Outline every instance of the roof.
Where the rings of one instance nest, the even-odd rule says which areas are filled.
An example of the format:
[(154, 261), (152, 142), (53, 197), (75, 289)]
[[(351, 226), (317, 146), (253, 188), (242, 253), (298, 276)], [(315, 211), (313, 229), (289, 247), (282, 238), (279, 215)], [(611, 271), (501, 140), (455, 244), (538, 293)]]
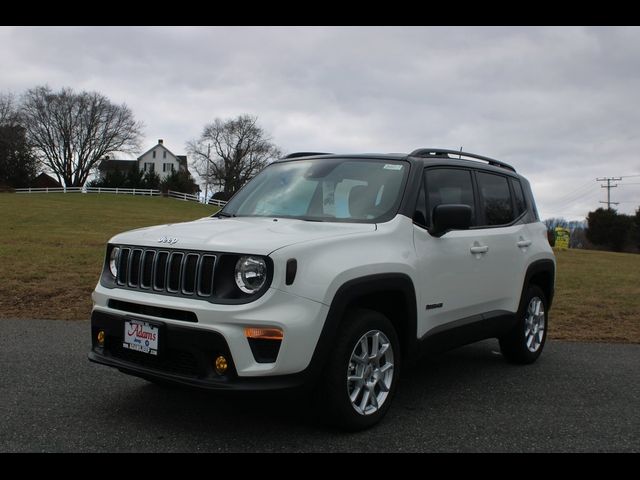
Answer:
[(127, 168), (131, 168), (135, 163), (137, 166), (138, 159), (102, 159), (98, 167), (99, 170), (116, 169)]
[(515, 168), (509, 164), (490, 158), (471, 153), (439, 149), (418, 149), (409, 154), (403, 153), (396, 153), (382, 154), (378, 153), (362, 154), (318, 154), (312, 153), (308, 156), (300, 156), (295, 153), (276, 162), (285, 162), (309, 159), (323, 158), (328, 159), (354, 159), (369, 160), (373, 159), (384, 160), (402, 160), (425, 165), (449, 165), (480, 168), (495, 172), (506, 173), (513, 175), (517, 175)]
[(33, 179), (30, 186), (36, 188), (52, 188), (61, 187), (61, 184), (55, 179), (49, 175), (42, 171), (35, 179)]
[(184, 166), (185, 170), (187, 167), (187, 156), (183, 155), (178, 155), (176, 157), (178, 161), (181, 166)]
[(150, 148), (138, 157), (137, 160), (139, 160), (145, 155), (153, 150), (158, 147), (160, 147), (167, 151), (169, 153), (176, 158), (178, 158), (178, 156), (176, 155), (161, 143), (157, 143)]
[(341, 159), (349, 158), (350, 159), (360, 159), (365, 160), (369, 159), (392, 160), (407, 160), (407, 154), (390, 154), (370, 153), (368, 154), (315, 154), (308, 156), (301, 157), (299, 156), (291, 156), (292, 154), (287, 157), (278, 160), (275, 162), (282, 162), (302, 160), (316, 158)]

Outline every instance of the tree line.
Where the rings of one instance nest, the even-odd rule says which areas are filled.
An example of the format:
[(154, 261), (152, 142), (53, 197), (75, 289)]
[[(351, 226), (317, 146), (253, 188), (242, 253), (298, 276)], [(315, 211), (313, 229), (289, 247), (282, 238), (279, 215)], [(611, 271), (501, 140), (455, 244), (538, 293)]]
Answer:
[[(100, 161), (110, 154), (133, 153), (140, 151), (143, 123), (136, 120), (132, 110), (125, 104), (116, 104), (99, 92), (75, 91), (69, 87), (54, 91), (47, 86), (39, 86), (28, 90), (19, 97), (8, 94), (0, 94), (0, 187), (27, 187), (42, 168), (55, 175), (60, 185), (82, 187), (96, 170)], [(216, 119), (205, 125), (199, 137), (187, 142), (187, 151), (192, 157), (194, 170), (207, 182), (217, 187), (217, 198), (228, 199), (262, 168), (281, 155), (281, 151), (272, 141), (271, 137), (259, 126), (257, 116), (241, 115), (230, 119)], [(98, 186), (119, 186), (135, 188), (168, 188), (181, 191), (189, 191), (197, 188), (191, 177), (181, 172), (175, 172), (161, 182), (157, 174), (146, 175), (133, 168), (131, 172), (112, 173), (91, 182)]]
[(585, 222), (570, 222), (562, 218), (551, 218), (544, 221), (547, 227), (547, 231), (550, 243), (554, 246), (555, 238), (554, 234), (556, 226), (569, 229), (571, 233), (570, 247), (575, 248), (597, 249), (621, 252), (640, 253), (640, 206), (633, 215), (620, 214), (614, 209), (599, 208), (589, 212)]

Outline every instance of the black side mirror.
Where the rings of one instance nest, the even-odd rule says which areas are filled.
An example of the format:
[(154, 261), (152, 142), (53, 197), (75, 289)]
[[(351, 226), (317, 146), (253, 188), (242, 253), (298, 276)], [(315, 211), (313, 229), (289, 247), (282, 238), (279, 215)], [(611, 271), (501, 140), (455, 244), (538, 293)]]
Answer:
[(469, 205), (457, 204), (442, 204), (435, 207), (433, 211), (433, 226), (429, 233), (433, 236), (439, 237), (451, 230), (465, 230), (469, 228), (471, 224), (472, 210)]

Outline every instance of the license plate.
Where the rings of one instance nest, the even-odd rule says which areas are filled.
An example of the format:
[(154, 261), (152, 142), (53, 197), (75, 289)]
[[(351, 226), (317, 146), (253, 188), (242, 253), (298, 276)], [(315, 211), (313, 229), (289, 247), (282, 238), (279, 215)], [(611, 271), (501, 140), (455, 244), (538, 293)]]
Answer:
[(124, 327), (123, 348), (137, 351), (148, 354), (154, 355), (158, 355), (158, 349), (159, 331), (158, 326), (146, 322), (135, 320), (129, 320), (124, 322)]

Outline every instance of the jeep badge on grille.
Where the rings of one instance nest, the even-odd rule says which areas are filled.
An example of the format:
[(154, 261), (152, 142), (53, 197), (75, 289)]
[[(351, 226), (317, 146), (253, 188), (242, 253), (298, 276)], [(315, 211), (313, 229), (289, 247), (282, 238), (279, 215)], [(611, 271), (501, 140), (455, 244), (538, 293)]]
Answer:
[(165, 237), (161, 237), (158, 241), (158, 243), (163, 243), (172, 245), (178, 242), (178, 239), (176, 238), (169, 237), (163, 236)]

